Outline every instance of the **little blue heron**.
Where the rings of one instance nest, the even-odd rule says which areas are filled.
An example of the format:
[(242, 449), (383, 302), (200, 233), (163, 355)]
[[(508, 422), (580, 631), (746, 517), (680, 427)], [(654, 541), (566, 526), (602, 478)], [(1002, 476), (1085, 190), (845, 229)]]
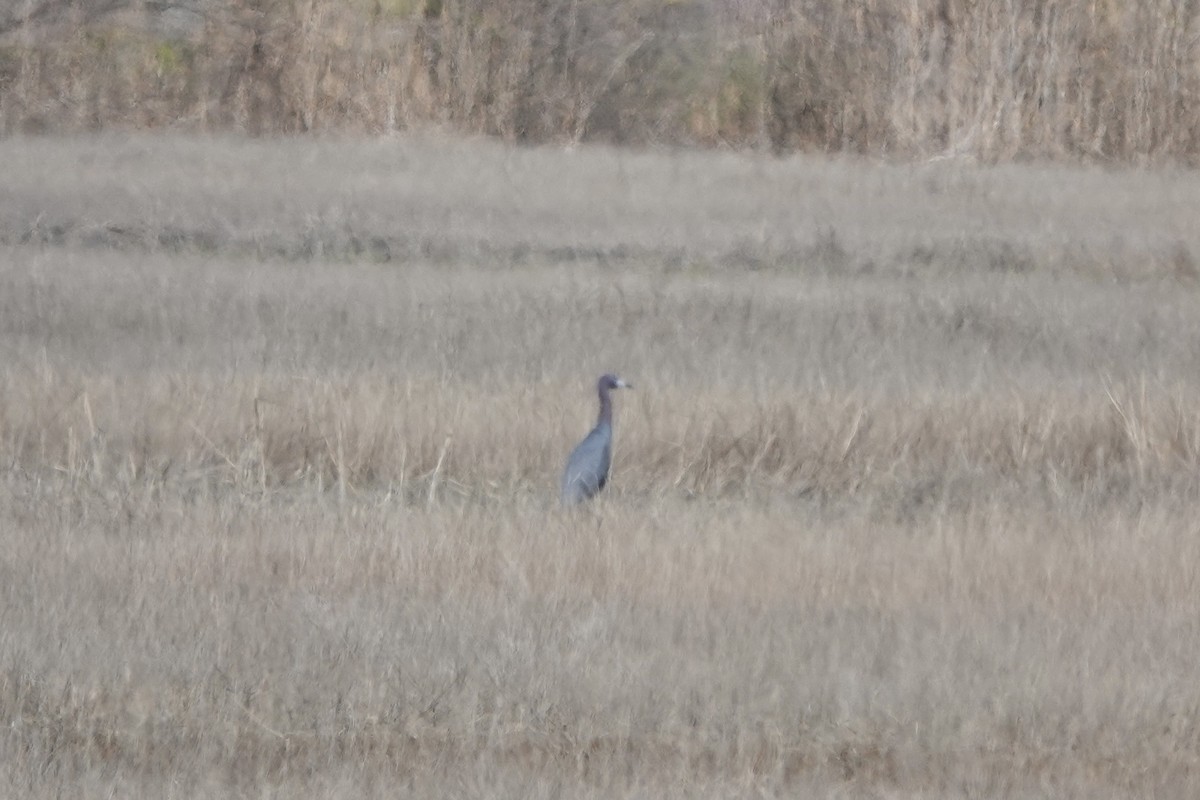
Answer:
[(596, 426), (575, 448), (570, 455), (561, 482), (561, 500), (564, 505), (573, 506), (590, 498), (604, 488), (609, 475), (613, 432), (612, 427), (612, 405), (610, 390), (634, 387), (612, 374), (604, 374), (597, 383), (600, 407)]

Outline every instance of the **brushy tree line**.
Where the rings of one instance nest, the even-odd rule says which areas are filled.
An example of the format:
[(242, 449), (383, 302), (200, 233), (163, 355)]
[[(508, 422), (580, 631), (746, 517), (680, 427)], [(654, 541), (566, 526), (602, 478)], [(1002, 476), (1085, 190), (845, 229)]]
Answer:
[(1194, 163), (1200, 153), (1200, 9), (1198, 0), (741, 0), (51, 0), (18, 0), (0, 15), (0, 133), (127, 127), (246, 132), (257, 135), (314, 131), (385, 132), (430, 125), (531, 143), (593, 141), (861, 153), (896, 157), (1079, 158), (1104, 161)]

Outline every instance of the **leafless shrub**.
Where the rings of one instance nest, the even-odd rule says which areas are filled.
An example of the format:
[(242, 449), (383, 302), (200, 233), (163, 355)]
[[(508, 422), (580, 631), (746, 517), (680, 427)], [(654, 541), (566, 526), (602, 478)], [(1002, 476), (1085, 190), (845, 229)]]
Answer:
[[(990, 4), (861, 0), (847, 4), (712, 0), (547, 3), (542, 0), (344, 3), (325, 0), (223, 0), (202, 5), (154, 4), (141, 16), (121, 2), (76, 14), (63, 2), (46, 2), (0, 22), (0, 131), (162, 126), (261, 133), (320, 130), (389, 131), (432, 124), (524, 142), (597, 140), (619, 142), (749, 146), (910, 156), (970, 156), (989, 160), (1037, 157), (1140, 161), (1190, 161), (1195, 155), (1200, 125), (1197, 117), (1196, 8), (1182, 0), (1129, 4)], [(182, 8), (187, 25), (162, 22)]]

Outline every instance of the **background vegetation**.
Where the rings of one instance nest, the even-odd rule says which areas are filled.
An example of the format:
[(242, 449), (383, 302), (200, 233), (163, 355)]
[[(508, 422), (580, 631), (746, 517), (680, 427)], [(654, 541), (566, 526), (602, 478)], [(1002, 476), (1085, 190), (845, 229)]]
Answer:
[(513, 141), (681, 144), (866, 153), (891, 157), (1063, 158), (1131, 162), (1194, 162), (1200, 149), (1200, 7), (1191, 0), (1149, 0), (1145, 2), (1014, 2), (963, 0), (793, 0), (506, 0), (170, 0), (166, 2), (21, 0), (0, 11), (0, 130), (6, 133), (121, 128), (164, 128), (261, 134), (312, 131), (387, 132), (431, 125), (463, 133), (487, 133)]
[[(493, 142), (405, 137), (367, 142), (118, 135), (7, 139), (0, 152), (0, 718), (0, 794), (23, 797), (784, 796), (1194, 798), (1199, 787), (1200, 409), (1197, 184), (1189, 174), (935, 164), (892, 166), (722, 153), (512, 148)], [(555, 510), (557, 470), (595, 414), (594, 377), (611, 368), (639, 385), (618, 398), (616, 472), (603, 500), (576, 517)]]
[[(1196, 2), (644, 0), (17, 0), (0, 9), (0, 795), (19, 797), (620, 797), (775, 796), (1193, 798), (1200, 794), (1200, 591), (1200, 227), (1200, 187), (1186, 170), (1200, 152)], [(594, 415), (594, 377), (612, 369), (639, 386), (618, 398), (616, 472), (602, 500), (574, 516), (555, 507), (558, 469)], [(1054, 162), (1140, 163), (1138, 172), (1049, 165)]]

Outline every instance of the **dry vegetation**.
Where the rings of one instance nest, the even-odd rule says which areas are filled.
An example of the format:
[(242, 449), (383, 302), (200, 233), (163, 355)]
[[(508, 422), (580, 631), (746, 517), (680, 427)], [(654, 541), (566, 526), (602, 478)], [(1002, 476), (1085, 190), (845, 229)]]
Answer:
[[(1200, 184), (1190, 175), (954, 166), (895, 167), (719, 155), (523, 150), (474, 141), (266, 142), (109, 137), (4, 141), (0, 225), (0, 793), (12, 796), (551, 797), (767, 796), (1193, 798), (1200, 789), (1200, 591), (1200, 293), (1196, 265)], [(591, 383), (612, 368), (639, 384), (619, 398), (616, 472), (608, 495), (583, 516), (561, 516), (553, 502), (558, 468), (594, 413)]]
[(388, 132), (432, 125), (526, 142), (601, 141), (858, 152), (891, 156), (967, 155), (995, 161), (1023, 157), (1194, 163), (1200, 150), (1200, 7), (1192, 0), (986, 2), (971, 0), (567, 0), (169, 0), (142, 3), (130, 0), (13, 0), (0, 13), (0, 133), (158, 127), (258, 133), (315, 131)]

